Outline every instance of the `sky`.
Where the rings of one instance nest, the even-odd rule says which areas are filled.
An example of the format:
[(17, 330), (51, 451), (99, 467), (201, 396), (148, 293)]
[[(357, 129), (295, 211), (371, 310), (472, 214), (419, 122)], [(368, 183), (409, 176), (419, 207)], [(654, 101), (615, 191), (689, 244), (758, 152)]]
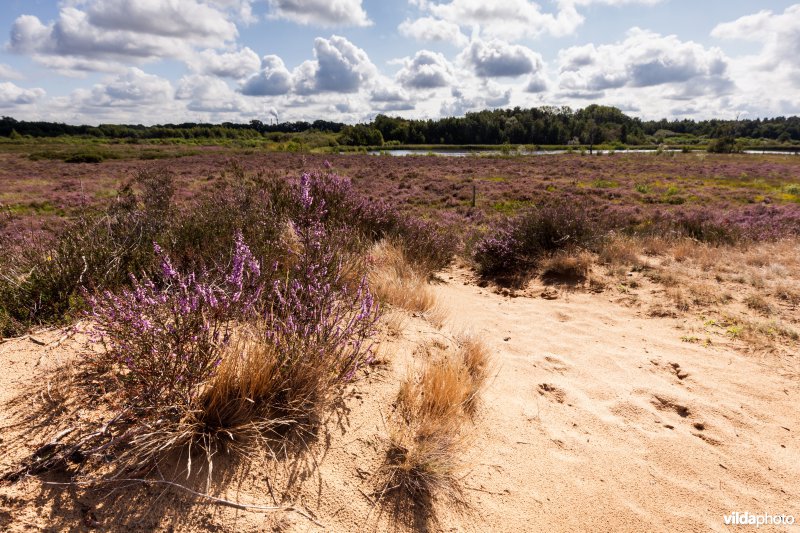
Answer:
[(378, 113), (419, 119), (455, 116), (487, 108), (611, 105), (644, 119), (730, 119), (800, 115), (800, 4), (789, 1), (694, 0), (399, 0), (2, 0), (0, 50), (0, 115), (23, 120), (42, 120), (81, 124), (121, 123), (150, 125), (162, 123), (327, 120), (351, 123), (371, 120)]

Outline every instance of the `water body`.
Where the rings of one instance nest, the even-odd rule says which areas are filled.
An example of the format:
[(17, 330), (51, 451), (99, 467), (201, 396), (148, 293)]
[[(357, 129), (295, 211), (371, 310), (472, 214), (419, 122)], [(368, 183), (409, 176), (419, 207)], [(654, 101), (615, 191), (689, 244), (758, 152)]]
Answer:
[[(457, 157), (480, 156), (489, 156), (506, 155), (502, 152), (498, 150), (475, 150), (471, 151), (439, 149), (429, 150), (389, 149), (385, 150), (376, 150), (368, 152), (369, 155), (411, 156), (434, 156)], [(542, 155), (555, 155), (568, 153), (568, 150), (534, 150), (532, 151), (525, 150), (521, 151), (512, 151), (507, 153), (507, 155), (527, 155), (537, 156)], [(741, 153), (748, 154), (789, 155), (798, 155), (798, 152), (769, 151), (770, 150), (746, 150)], [(659, 151), (655, 149), (631, 149), (627, 150), (618, 150), (613, 152), (618, 154), (633, 153), (655, 153)], [(595, 153), (607, 154), (612, 151), (607, 150), (594, 150)], [(680, 152), (683, 150), (661, 150), (661, 152)], [(705, 153), (705, 150), (695, 150), (690, 153)], [(577, 153), (580, 151), (576, 150), (572, 153)]]

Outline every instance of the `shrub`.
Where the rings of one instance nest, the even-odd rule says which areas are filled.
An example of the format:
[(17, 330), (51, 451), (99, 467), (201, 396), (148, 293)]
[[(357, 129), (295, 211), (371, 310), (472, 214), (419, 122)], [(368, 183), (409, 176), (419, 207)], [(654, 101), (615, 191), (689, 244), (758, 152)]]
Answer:
[(321, 198), (329, 208), (324, 223), (335, 226), (350, 226), (371, 242), (387, 238), (394, 239), (403, 249), (410, 262), (426, 276), (450, 263), (457, 249), (458, 241), (453, 232), (446, 227), (411, 216), (381, 201), (373, 201), (355, 193), (349, 180), (332, 173), (314, 173), (308, 175), (310, 192), (315, 197)]
[(239, 234), (229, 273), (216, 279), (210, 273), (185, 274), (175, 270), (168, 256), (155, 244), (156, 253), (161, 256), (162, 271), (158, 284), (146, 277), (140, 280), (133, 277), (131, 288), (126, 288), (116, 295), (107, 290), (97, 295), (85, 294), (90, 310), (87, 315), (91, 322), (90, 336), (104, 345), (107, 351), (95, 357), (103, 367), (116, 367), (125, 369), (121, 380), (126, 405), (159, 409), (166, 406), (190, 406), (199, 393), (200, 388), (213, 374), (220, 362), (223, 349), (230, 340), (236, 321), (244, 320), (255, 312), (261, 295), (260, 266)]
[(579, 204), (563, 202), (549, 205), (527, 212), (515, 218), (502, 221), (489, 229), (486, 235), (475, 247), (474, 257), (480, 274), (486, 276), (499, 276), (520, 274), (537, 267), (543, 257), (550, 253), (567, 248), (586, 247), (593, 243), (599, 233), (598, 223), (589, 219), (586, 207)]
[[(174, 190), (171, 175), (162, 172), (144, 171), (123, 189), (117, 201), (105, 211), (85, 210), (52, 241), (34, 241), (16, 251), (13, 260), (9, 259), (0, 281), (0, 306), (18, 330), (40, 323), (62, 322), (68, 315), (80, 309), (82, 304), (81, 286), (98, 290), (118, 288), (130, 284), (130, 272), (154, 273), (158, 269), (151, 243), (163, 239), (163, 234), (173, 223), (171, 201)], [(134, 192), (134, 186), (139, 187), (142, 192)]]
[(323, 223), (326, 213), (324, 200), (311, 196), (311, 177), (303, 175), (298, 193), (301, 213), (293, 223), (301, 248), (288, 278), (274, 281), (271, 306), (267, 315), (266, 340), (278, 358), (287, 395), (283, 403), (291, 410), (310, 416), (326, 404), (329, 394), (339, 386), (352, 379), (360, 368), (372, 359), (370, 340), (379, 317), (379, 311), (364, 277), (356, 281), (346, 279), (346, 264), (336, 244), (337, 238)]
[(282, 427), (314, 428), (317, 416), (372, 357), (371, 341), (380, 313), (363, 275), (357, 275), (362, 266), (338, 245), (347, 229), (325, 226), (325, 202), (310, 195), (309, 177), (305, 175), (287, 197), (296, 216), (290, 221), (297, 241), (286, 271), (272, 279), (273, 272), (262, 273), (260, 264), (238, 233), (228, 267), (195, 271), (178, 269), (167, 253), (154, 245), (160, 268), (156, 274), (131, 278), (129, 287), (116, 292), (83, 293), (88, 303), (90, 348), (95, 341), (103, 342), (107, 351), (88, 356), (97, 371), (111, 377), (106, 405), (115, 415), (98, 430), (91, 431), (91, 422), (40, 457), (35, 456), (12, 477), (45, 470), (73, 459), (109, 458), (119, 471), (147, 472), (173, 450), (188, 447), (187, 467), (190, 471), (193, 445), (205, 451), (210, 475), (212, 458), (221, 444), (244, 448), (248, 439)]

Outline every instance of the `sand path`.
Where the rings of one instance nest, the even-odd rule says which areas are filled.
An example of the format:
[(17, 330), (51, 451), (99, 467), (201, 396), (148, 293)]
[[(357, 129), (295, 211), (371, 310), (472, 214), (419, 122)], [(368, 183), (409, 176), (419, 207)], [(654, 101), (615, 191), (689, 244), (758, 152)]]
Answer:
[(718, 345), (705, 346), (684, 342), (671, 320), (639, 317), (634, 310), (611, 302), (607, 296), (576, 293), (555, 300), (504, 297), (466, 282), (466, 271), (450, 272), (448, 282), (437, 287), (438, 298), (450, 313), (450, 328), (469, 328), (480, 335), (496, 350), (496, 378), (485, 393), (485, 408), (471, 460), (473, 467), (466, 484), (473, 489), (481, 526), (498, 523), (503, 531), (726, 531), (722, 516), (733, 511), (800, 515), (800, 379), (787, 368), (797, 357), (781, 361), (744, 355)]

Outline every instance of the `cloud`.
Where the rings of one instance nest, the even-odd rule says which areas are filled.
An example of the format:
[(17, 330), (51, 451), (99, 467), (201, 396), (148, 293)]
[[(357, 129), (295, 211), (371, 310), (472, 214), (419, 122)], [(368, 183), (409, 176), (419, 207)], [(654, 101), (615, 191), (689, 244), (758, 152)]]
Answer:
[(237, 27), (218, 10), (196, 0), (153, 0), (141, 1), (119, 0), (93, 0), (88, 3), (86, 11), (89, 25), (106, 30), (114, 30), (149, 35), (180, 38), (196, 42), (220, 43), (234, 39), (237, 35)]
[(420, 41), (431, 42), (444, 42), (459, 46), (463, 46), (468, 43), (468, 39), (461, 31), (458, 24), (449, 21), (427, 17), (423, 17), (412, 21), (407, 19), (399, 25), (398, 29), (401, 35)]
[(409, 94), (401, 88), (388, 85), (383, 85), (372, 91), (370, 101), (374, 110), (383, 112), (411, 110), (415, 108), (415, 104)]
[(633, 4), (654, 5), (662, 2), (664, 0), (561, 0), (561, 4), (568, 4), (586, 6), (599, 4), (600, 5), (604, 5), (616, 7), (624, 6)]
[(283, 19), (305, 25), (311, 25), (325, 27), (352, 26), (364, 27), (372, 24), (362, 6), (362, 0), (269, 0), (272, 10), (271, 17)]
[(535, 73), (529, 77), (525, 87), (525, 92), (532, 93), (542, 93), (547, 91), (549, 86), (547, 81), (544, 76), (540, 73)]
[(473, 69), (476, 75), (483, 78), (494, 77), (514, 77), (540, 70), (543, 64), (541, 56), (524, 46), (512, 44), (496, 39), (486, 42), (479, 40), (474, 40), (467, 49), (462, 52), (460, 58)]
[(411, 58), (403, 58), (403, 66), (398, 72), (396, 76), (397, 81), (405, 87), (413, 89), (429, 89), (450, 86), (454, 81), (454, 70), (451, 64), (442, 54), (426, 50), (420, 50)]
[(292, 75), (285, 66), (281, 58), (275, 55), (267, 55), (262, 60), (261, 70), (246, 80), (241, 87), (241, 92), (246, 95), (253, 96), (257, 96), (280, 95), (288, 93), (292, 87)]
[(189, 66), (196, 72), (227, 78), (238, 79), (244, 78), (252, 74), (259, 69), (261, 62), (258, 56), (250, 47), (245, 47), (241, 49), (233, 52), (220, 52), (210, 49), (204, 50), (188, 61)]
[(578, 13), (572, 2), (563, 2), (556, 13), (544, 13), (538, 4), (529, 0), (506, 0), (502, 2), (488, 2), (484, 0), (452, 0), (448, 2), (439, 3), (419, 2), (419, 6), (437, 18), (464, 27), (478, 27), (485, 36), (513, 40), (537, 37), (544, 34), (555, 36), (564, 36), (572, 34), (583, 23), (584, 17)]
[(664, 85), (683, 86), (684, 95), (693, 86), (701, 86), (717, 95), (725, 93), (732, 88), (732, 83), (727, 74), (728, 61), (720, 49), (704, 47), (691, 41), (680, 41), (675, 35), (665, 36), (636, 28), (630, 30), (624, 42), (595, 46), (591, 44), (567, 49), (559, 53), (560, 72), (559, 87), (575, 94), (594, 94), (610, 89), (618, 89), (623, 87), (644, 88)]
[(453, 99), (443, 102), (440, 111), (441, 116), (462, 116), (466, 113), (472, 111), (477, 111), (489, 108), (498, 108), (506, 106), (510, 103), (512, 95), (512, 90), (501, 86), (493, 82), (488, 82), (478, 87), (471, 88), (470, 90), (465, 90), (457, 88), (453, 88), (451, 92)]
[(131, 3), (126, 0), (86, 0), (76, 3), (81, 9), (67, 3), (61, 8), (56, 20), (45, 24), (33, 15), (22, 15), (12, 24), (9, 50), (16, 53), (30, 55), (38, 62), (48, 67), (62, 70), (93, 71), (108, 71), (121, 70), (119, 63), (129, 65), (162, 58), (189, 58), (196, 47), (220, 48), (237, 37), (237, 27), (228, 20), (226, 14), (197, 0), (151, 0)]
[(225, 81), (213, 76), (192, 75), (184, 77), (179, 81), (175, 96), (178, 100), (187, 100), (186, 108), (192, 111), (202, 112), (223, 113), (240, 112), (246, 106), (242, 97), (234, 92)]
[(4, 108), (30, 104), (34, 103), (44, 97), (46, 93), (43, 89), (39, 88), (28, 89), (22, 88), (10, 82), (2, 82), (0, 85), (0, 107)]
[(767, 9), (752, 15), (744, 16), (734, 21), (720, 24), (712, 30), (711, 35), (716, 38), (725, 39), (754, 41), (763, 43), (763, 47), (757, 59), (760, 67), (766, 70), (782, 66), (800, 68), (800, 3), (789, 7), (781, 14), (775, 14)]
[(253, 0), (209, 0), (209, 4), (221, 10), (232, 12), (239, 21), (246, 25), (250, 25), (258, 21), (258, 17), (253, 14), (252, 7)]
[(154, 75), (148, 74), (137, 68), (131, 67), (123, 74), (113, 78), (106, 83), (95, 85), (91, 91), (91, 98), (84, 102), (85, 105), (105, 107), (137, 107), (143, 105), (149, 105), (158, 104), (172, 100), (174, 92), (171, 83), (167, 80)]
[(0, 79), (7, 80), (19, 80), (25, 78), (22, 74), (8, 65), (4, 64), (0, 64)]
[(356, 46), (345, 38), (334, 35), (329, 39), (319, 38), (315, 39), (314, 46), (315, 60), (303, 62), (293, 73), (295, 91), (299, 94), (307, 95), (324, 92), (332, 92), (349, 93), (356, 92), (363, 86), (370, 82), (377, 74), (377, 68), (370, 60), (366, 52)]

